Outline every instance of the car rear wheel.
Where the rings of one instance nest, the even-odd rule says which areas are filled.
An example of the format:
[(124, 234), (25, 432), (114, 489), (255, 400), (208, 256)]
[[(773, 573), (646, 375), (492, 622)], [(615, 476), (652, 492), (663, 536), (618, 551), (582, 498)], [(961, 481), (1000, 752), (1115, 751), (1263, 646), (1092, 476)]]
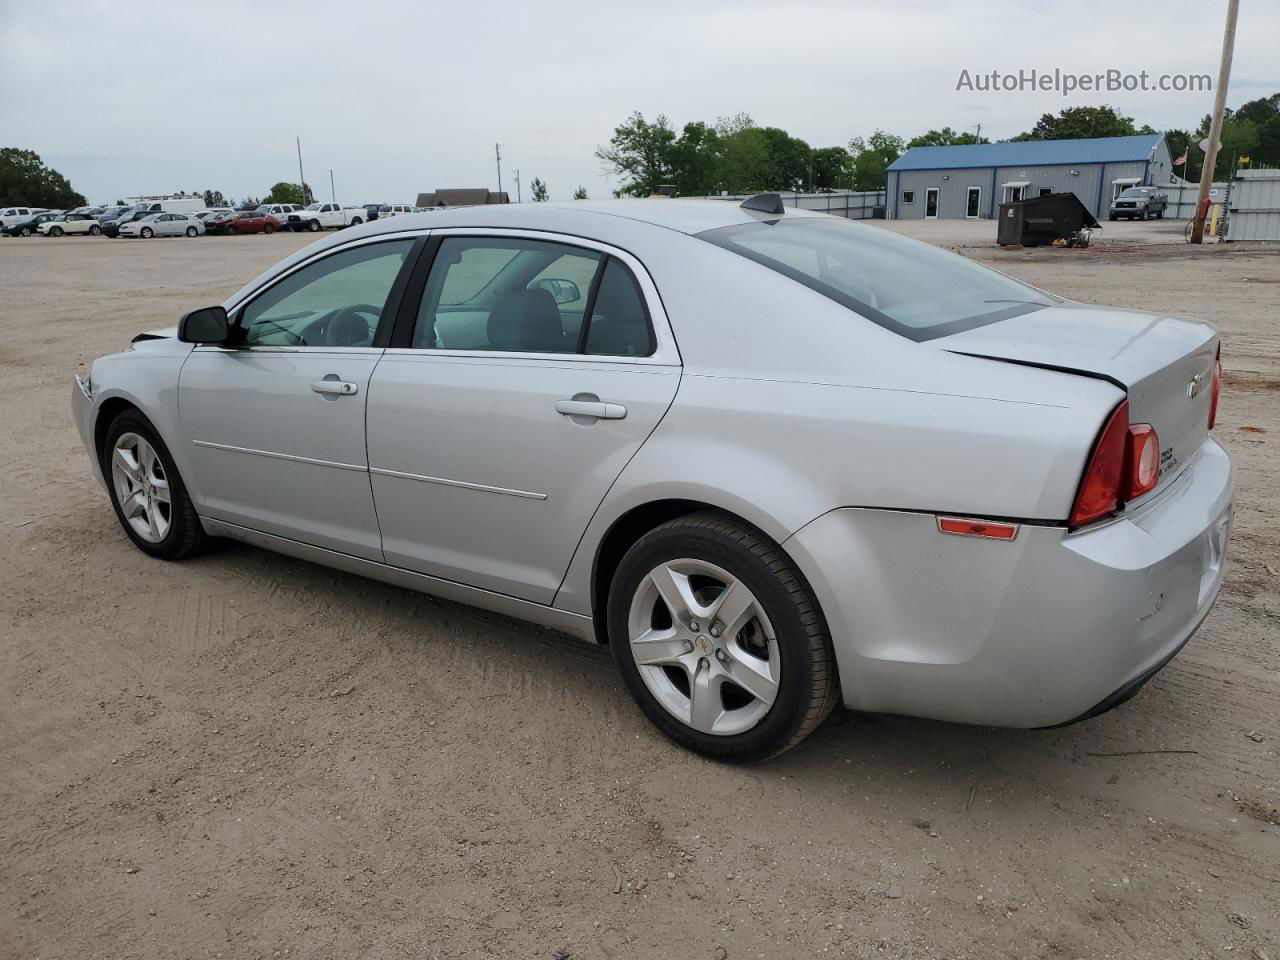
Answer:
[(89, 229), (88, 233), (92, 236), (99, 236), (102, 232), (101, 227), (97, 225), (92, 225)]
[(198, 231), (196, 227), (190, 225), (185, 232), (187, 237), (195, 238), (198, 234)]
[(29, 227), (25, 227), (20, 230), (21, 236), (25, 237), (29, 237), (33, 235), (34, 231)]
[(363, 221), (363, 219), (357, 216), (352, 218), (351, 225), (360, 225)]
[(145, 239), (148, 239), (154, 237), (154, 231), (149, 227), (143, 227), (140, 231), (140, 236)]
[(318, 220), (312, 219), (308, 225), (308, 230), (312, 232), (317, 232), (321, 230), (321, 225)]
[(833, 653), (825, 622), (810, 589), (779, 547), (754, 529), (714, 513), (698, 513), (665, 523), (637, 540), (621, 561), (610, 589), (607, 612), (610, 647), (629, 690), (649, 719), (672, 740), (687, 748), (720, 759), (735, 761), (759, 760), (785, 751), (807, 737), (833, 709), (839, 695)]
[(159, 559), (176, 560), (193, 554), (205, 544), (205, 534), (179, 474), (167, 449), (149, 422), (137, 411), (131, 410), (120, 414), (109, 426), (103, 448), (104, 469), (114, 510), (124, 531), (140, 550)]
[(55, 226), (48, 231), (48, 235), (54, 237), (59, 237), (63, 235), (63, 228)]

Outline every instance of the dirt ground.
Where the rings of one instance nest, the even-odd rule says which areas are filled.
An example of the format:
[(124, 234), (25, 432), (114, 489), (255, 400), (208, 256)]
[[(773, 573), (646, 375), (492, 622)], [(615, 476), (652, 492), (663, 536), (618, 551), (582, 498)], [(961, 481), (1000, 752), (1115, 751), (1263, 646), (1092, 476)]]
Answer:
[(217, 301), (306, 239), (288, 236), (143, 241), (68, 239), (0, 240), (0, 958), (14, 958), (718, 958), (1280, 958), (1280, 470), (1280, 250), (1110, 243), (1085, 251), (1000, 251), (979, 241), (989, 225), (911, 225), (918, 236), (946, 241), (1036, 284), (1073, 298), (1203, 316), (1223, 329), (1226, 384), (1217, 432), (1240, 468), (1230, 566), (1221, 599), (1193, 643), (1132, 702), (1096, 720), (1053, 732), (982, 729), (885, 716), (836, 714), (808, 743), (772, 763), (742, 768), (708, 762), (666, 743), (631, 704), (605, 651), (483, 613), (231, 543), (181, 565), (151, 561), (127, 542), (95, 482), (67, 409), (72, 374), (141, 330), (173, 323), (184, 309)]

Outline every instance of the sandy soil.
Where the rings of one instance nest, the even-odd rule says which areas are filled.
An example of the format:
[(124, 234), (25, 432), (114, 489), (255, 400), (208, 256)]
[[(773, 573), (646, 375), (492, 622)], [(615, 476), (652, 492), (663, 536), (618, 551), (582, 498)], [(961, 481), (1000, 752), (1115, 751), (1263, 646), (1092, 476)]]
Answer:
[[(177, 566), (148, 560), (119, 532), (67, 414), (70, 378), (85, 362), (226, 293), (306, 240), (258, 237), (142, 241), (0, 240), (0, 957), (11, 958), (807, 957), (976, 958), (1280, 958), (1280, 533), (1276, 532), (1280, 438), (1280, 251), (1129, 244), (1079, 251), (1001, 251), (964, 240), (965, 252), (1069, 297), (1205, 316), (1224, 329), (1227, 378), (1218, 431), (1240, 468), (1230, 571), (1218, 606), (1186, 651), (1131, 703), (1095, 721), (1047, 733), (970, 728), (902, 718), (838, 714), (807, 744), (771, 764), (739, 769), (703, 761), (664, 742), (630, 703), (605, 652), (492, 616), (233, 544)], [(951, 243), (928, 223), (913, 232)]]

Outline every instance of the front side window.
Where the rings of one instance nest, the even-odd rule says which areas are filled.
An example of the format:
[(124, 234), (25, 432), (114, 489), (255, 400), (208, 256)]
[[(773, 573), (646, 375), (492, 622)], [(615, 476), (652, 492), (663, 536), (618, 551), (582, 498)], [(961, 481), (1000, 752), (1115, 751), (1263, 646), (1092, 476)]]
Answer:
[(385, 303), (414, 241), (405, 239), (364, 245), (336, 253), (299, 270), (274, 285), (243, 308), (239, 321), (245, 346), (369, 347), (372, 343)]
[(842, 220), (823, 218), (788, 218), (737, 225), (704, 232), (697, 236), (763, 265), (826, 296), (866, 318), (911, 340), (922, 341), (944, 336), (1052, 305), (1057, 299), (958, 255), (894, 233)]

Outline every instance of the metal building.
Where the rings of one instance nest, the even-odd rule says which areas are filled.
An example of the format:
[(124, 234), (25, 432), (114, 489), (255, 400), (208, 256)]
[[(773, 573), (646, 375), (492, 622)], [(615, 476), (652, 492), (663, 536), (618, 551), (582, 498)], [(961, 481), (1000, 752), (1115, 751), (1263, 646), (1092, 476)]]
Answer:
[(1170, 152), (1163, 133), (1125, 137), (1032, 141), (911, 148), (888, 167), (887, 175), (887, 216), (892, 219), (965, 218), (995, 218), (1001, 202), (1059, 192), (1073, 192), (1096, 217), (1105, 218), (1112, 199), (1126, 188), (1137, 184), (1167, 183), (1173, 173)]
[(1251, 241), (1280, 242), (1280, 169), (1243, 169), (1237, 171), (1231, 185), (1226, 240), (1244, 242)]

